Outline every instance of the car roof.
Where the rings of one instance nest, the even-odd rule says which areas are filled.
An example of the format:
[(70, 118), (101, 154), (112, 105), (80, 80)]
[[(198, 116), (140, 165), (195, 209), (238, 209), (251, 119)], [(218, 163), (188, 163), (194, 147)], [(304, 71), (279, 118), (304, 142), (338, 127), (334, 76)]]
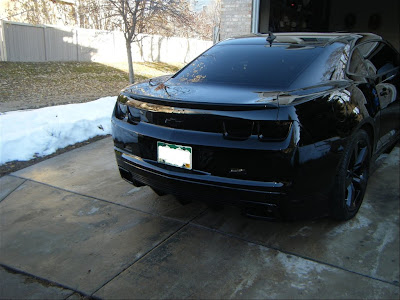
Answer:
[[(340, 42), (348, 44), (354, 44), (361, 41), (383, 39), (379, 36), (371, 33), (359, 33), (337, 32), (328, 33), (310, 32), (284, 32), (280, 33), (272, 33), (277, 37), (273, 40), (273, 44), (286, 44), (310, 46), (326, 46), (336, 42)], [(268, 44), (267, 38), (270, 35), (266, 34), (251, 34), (247, 35), (229, 38), (219, 43), (218, 45), (236, 45), (240, 44), (245, 45), (253, 45)]]

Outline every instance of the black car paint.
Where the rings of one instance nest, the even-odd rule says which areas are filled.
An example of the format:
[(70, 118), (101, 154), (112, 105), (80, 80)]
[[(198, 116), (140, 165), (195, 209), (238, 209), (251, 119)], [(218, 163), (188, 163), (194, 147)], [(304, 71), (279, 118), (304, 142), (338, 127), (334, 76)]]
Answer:
[[(352, 134), (361, 128), (369, 134), (375, 157), (398, 138), (399, 130), (397, 122), (395, 131), (386, 142), (381, 139), (391, 130), (381, 131), (382, 112), (376, 87), (380, 78), (361, 78), (345, 74), (345, 62), (337, 79), (320, 82), (313, 86), (306, 86), (291, 90), (270, 90), (252, 86), (233, 86), (226, 84), (182, 82), (173, 77), (165, 76), (131, 86), (121, 92), (112, 119), (112, 126), (116, 157), (123, 178), (137, 185), (146, 184), (159, 191), (210, 202), (222, 202), (256, 208), (258, 212), (267, 212), (273, 217), (296, 218), (301, 216), (314, 217), (329, 214), (329, 198), (343, 150)], [(157, 141), (193, 147), (193, 170), (186, 170), (157, 163)], [(357, 35), (337, 41), (341, 46), (342, 51), (350, 51), (348, 45), (357, 45), (357, 39), (365, 40), (365, 36)], [(393, 119), (399, 116), (399, 94), (386, 113)], [(259, 37), (235, 39), (230, 43), (262, 43)], [(327, 61), (320, 69), (331, 70), (335, 67), (326, 63), (337, 64), (336, 60)], [(120, 104), (130, 111), (123, 118), (119, 117)], [(269, 136), (261, 131), (266, 127), (270, 133), (271, 128), (281, 135)], [(398, 89), (399, 72), (391, 80)]]

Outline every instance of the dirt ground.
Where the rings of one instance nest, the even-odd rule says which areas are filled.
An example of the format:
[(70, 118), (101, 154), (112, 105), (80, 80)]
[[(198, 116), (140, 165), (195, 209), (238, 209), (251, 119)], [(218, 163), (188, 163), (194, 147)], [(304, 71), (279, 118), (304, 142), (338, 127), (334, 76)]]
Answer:
[[(129, 80), (127, 64), (122, 62), (109, 65), (85, 62), (62, 62), (28, 63), (0, 62), (0, 114), (10, 111), (38, 108), (57, 105), (88, 102), (106, 96), (116, 96), (121, 89), (129, 85)], [(136, 81), (141, 81), (153, 77), (176, 72), (179, 66), (162, 63), (134, 63)], [(103, 138), (103, 135), (62, 149), (48, 156), (35, 158), (29, 161), (13, 161), (0, 166), (0, 177), (62, 153)]]

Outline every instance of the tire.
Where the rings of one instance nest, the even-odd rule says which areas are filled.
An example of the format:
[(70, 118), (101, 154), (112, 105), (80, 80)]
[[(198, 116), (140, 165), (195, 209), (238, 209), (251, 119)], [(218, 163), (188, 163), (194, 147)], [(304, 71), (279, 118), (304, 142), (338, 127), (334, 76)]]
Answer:
[(354, 134), (346, 146), (336, 175), (332, 203), (332, 208), (331, 213), (332, 217), (338, 220), (348, 220), (354, 217), (357, 213), (362, 203), (365, 193), (369, 176), (371, 149), (369, 137), (367, 133), (363, 130), (360, 130)]

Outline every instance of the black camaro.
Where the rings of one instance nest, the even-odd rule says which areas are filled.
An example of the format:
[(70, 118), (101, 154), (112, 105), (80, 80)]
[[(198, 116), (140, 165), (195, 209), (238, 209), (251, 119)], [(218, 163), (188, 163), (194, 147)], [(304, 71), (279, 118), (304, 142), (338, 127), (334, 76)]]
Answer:
[(136, 186), (149, 185), (157, 194), (167, 193), (175, 195), (179, 199), (196, 199), (212, 203), (227, 203), (244, 207), (249, 215), (271, 218), (297, 218), (301, 216), (312, 217), (328, 215), (341, 220), (351, 219), (360, 208), (366, 189), (371, 161), (384, 151), (390, 149), (399, 140), (399, 53), (379, 36), (371, 34), (319, 33), (282, 33), (274, 35), (255, 35), (229, 39), (219, 43), (202, 54), (174, 75), (160, 77), (129, 86), (120, 93), (112, 117), (112, 130), (118, 166), (122, 177)]

